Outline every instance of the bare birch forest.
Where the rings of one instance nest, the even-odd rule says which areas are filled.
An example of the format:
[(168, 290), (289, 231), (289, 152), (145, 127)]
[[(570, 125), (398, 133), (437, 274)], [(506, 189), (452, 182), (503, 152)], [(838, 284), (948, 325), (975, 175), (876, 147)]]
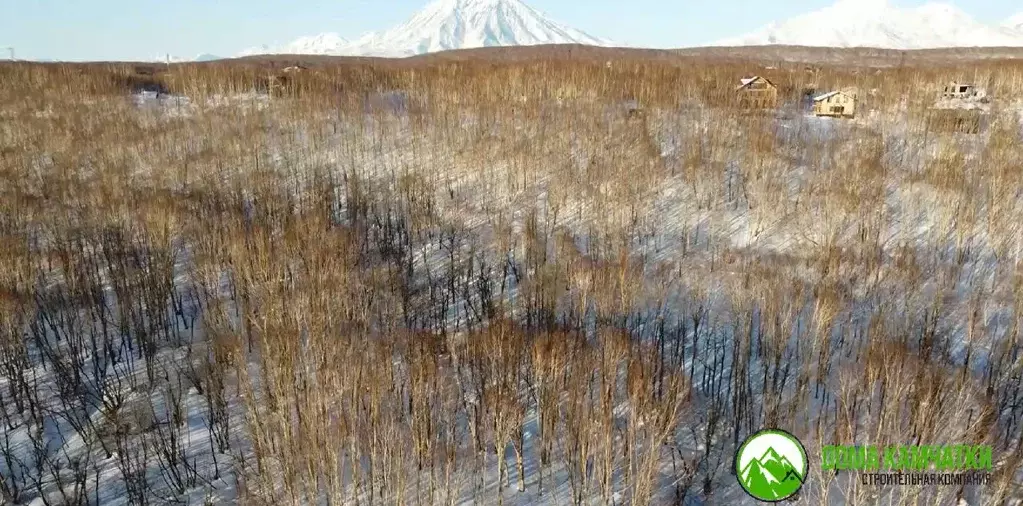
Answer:
[[(521, 505), (753, 504), (735, 483), (733, 454), (744, 438), (763, 427), (780, 427), (800, 437), (811, 457), (811, 473), (796, 504), (1004, 506), (1023, 502), (1023, 100), (1023, 64), (999, 62), (876, 69), (741, 65), (678, 57), (670, 61), (445, 61), (407, 65), (328, 63), (288, 72), (264, 62), (171, 65), (153, 72), (128, 64), (3, 64), (0, 73), (0, 501), (6, 504)], [(984, 487), (865, 487), (852, 474), (824, 474), (815, 456), (823, 444), (986, 444), (994, 446), (994, 480)], [(979, 134), (944, 133), (927, 120), (927, 108), (945, 81), (967, 79), (986, 87), (993, 103)], [(852, 85), (861, 91), (856, 120), (814, 119), (803, 107), (805, 91)], [(738, 78), (763, 73), (780, 87), (778, 110), (754, 112), (733, 107)]]

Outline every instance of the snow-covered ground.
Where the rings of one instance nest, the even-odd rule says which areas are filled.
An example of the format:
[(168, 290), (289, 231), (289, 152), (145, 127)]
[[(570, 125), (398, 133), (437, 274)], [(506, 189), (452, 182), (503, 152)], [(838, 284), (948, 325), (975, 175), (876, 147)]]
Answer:
[[(629, 504), (635, 491), (626, 485), (650, 457), (654, 471), (652, 504), (672, 504), (684, 465), (695, 471), (684, 504), (752, 504), (728, 471), (741, 423), (739, 412), (757, 426), (770, 415), (811, 432), (814, 422), (836, 431), (840, 403), (851, 398), (838, 380), (857, 373), (860, 353), (877, 352), (861, 338), (882, 327), (917, 334), (930, 327), (947, 347), (945, 359), (979, 375), (994, 349), (1010, 339), (1014, 318), (1011, 288), (1002, 279), (1023, 257), (1023, 235), (1003, 228), (992, 206), (979, 206), (975, 221), (962, 224), (954, 191), (926, 178), (926, 164), (957, 153), (976, 172), (990, 135), (919, 138), (903, 116), (865, 114), (852, 122), (793, 114), (770, 120), (774, 140), (771, 178), (750, 178), (746, 124), (733, 117), (697, 122), (715, 110), (650, 109), (641, 122), (622, 119), (629, 108), (577, 109), (570, 100), (551, 107), (549, 123), (463, 110), (458, 122), (410, 117), (405, 93), (391, 90), (372, 97), (363, 116), (282, 118), (286, 106), (261, 95), (223, 96), (201, 100), (144, 93), (132, 98), (139, 111), (202, 124), (203, 114), (230, 109), (265, 120), (260, 169), (289, 175), (278, 183), (302, 188), (305, 175), (324, 168), (350, 191), (358, 182), (364, 194), (359, 202), (338, 191), (337, 214), (351, 217), (359, 205), (380, 225), (390, 219), (431, 218), (410, 234), (412, 294), (441, 289), (444, 308), (425, 307), (421, 316), (443, 313), (450, 332), (463, 336), (479, 301), (458, 288), (482, 281), (471, 271), (453, 275), (451, 288), (430, 286), (432, 278), (470, 261), (497, 266), (490, 279), (507, 287), (511, 316), (522, 315), (522, 297), (530, 291), (527, 236), (538, 227), (545, 237), (564, 232), (570, 244), (543, 243), (544, 254), (614, 258), (614, 233), (624, 233), (634, 285), (614, 284), (622, 307), (596, 298), (598, 283), (577, 280), (552, 297), (562, 318), (577, 306), (591, 339), (608, 312), (623, 315), (621, 326), (636, 343), (665, 345), (669, 363), (692, 379), (692, 392), (667, 443), (626, 448), (626, 426), (653, 426), (625, 394), (589, 417), (610, 416), (611, 503)], [(73, 308), (35, 312), (27, 320), (37, 337), (25, 375), (41, 406), (4, 411), (4, 477), (28, 484), (18, 502), (75, 503), (76, 491), (57, 488), (54, 476), (76, 484), (76, 465), (88, 471), (79, 480), (83, 503), (118, 504), (167, 503), (196, 504), (240, 501), (245, 477), (274, 472), (282, 462), (255, 473), (253, 433), (264, 417), (281, 416), (259, 388), (244, 389), (246, 382), (261, 383), (260, 353), (223, 379), (203, 375), (213, 350), (207, 331), (215, 311), (202, 296), (191, 244), (174, 248), (173, 290), (146, 314), (167, 313), (162, 326), (146, 329), (160, 336), (157, 353), (146, 359), (138, 348), (146, 335), (130, 326), (109, 328)], [(524, 401), (521, 477), (511, 444), (506, 445), (507, 483), (499, 493), (500, 473), (493, 445), (480, 456), (468, 444), (455, 446), (461, 463), (445, 492), (423, 489), (439, 471), (415, 469), (410, 448), (403, 449), (405, 489), (385, 491), (388, 504), (571, 504), (580, 489), (586, 505), (606, 503), (596, 484), (600, 454), (582, 463), (572, 459), (577, 446), (606, 440), (559, 425), (551, 463), (540, 466), (541, 414), (535, 401)], [(801, 413), (785, 412), (798, 395), (771, 382), (790, 370), (770, 356), (776, 351), (786, 364), (812, 352), (805, 347), (822, 333), (831, 348), (826, 361), (804, 372), (819, 383)], [(437, 392), (460, 407), (448, 426), (467, 443), (469, 415), (489, 401), (472, 389), (483, 383), (450, 366), (451, 383)], [(857, 183), (853, 160), (862, 150), (856, 139), (878, 139), (878, 160), (888, 167), (878, 196), (842, 194)], [(807, 264), (828, 247), (840, 248), (853, 263), (829, 268), (834, 288), (848, 287), (848, 298), (837, 302), (826, 324), (825, 296), (802, 291), (821, 282), (821, 268)], [(46, 349), (69, 360), (108, 365), (82, 368), (107, 381), (64, 386)], [(821, 475), (799, 501), (804, 504), (856, 504), (837, 483), (830, 490)], [(117, 294), (114, 272), (103, 273), (103, 296), (108, 314), (130, 319), (134, 301)], [(393, 373), (396, 386), (409, 384), (409, 368), (401, 355), (367, 365)], [(736, 369), (748, 372), (751, 406), (741, 406), (723, 391), (742, 387), (731, 379)], [(371, 494), (354, 492), (350, 468), (341, 463), (345, 503), (372, 502)], [(416, 183), (430, 189), (428, 202), (403, 200), (398, 188)], [(587, 399), (594, 387), (581, 380), (562, 399), (565, 404)], [(220, 294), (226, 315), (242, 311), (226, 280)], [(875, 279), (856, 279), (857, 262), (879, 261)], [(114, 344), (60, 352), (86, 336)], [(911, 252), (935, 265), (895, 267)], [(963, 500), (973, 506), (987, 505), (980, 490), (968, 489)], [(861, 254), (868, 231), (877, 232), (879, 250)], [(904, 276), (926, 267), (928, 279), (913, 285)], [(522, 273), (496, 274), (510, 256)], [(10, 391), (12, 374), (0, 373), (0, 391)], [(1017, 213), (1018, 191), (1000, 212)], [(980, 401), (969, 395), (950, 404), (971, 407)], [(244, 196), (241, 204), (250, 214), (259, 203)], [(763, 281), (764, 293), (749, 288), (750, 277)], [(960, 428), (943, 426), (942, 436), (958, 437)], [(565, 371), (585, 380), (594, 369)], [(131, 320), (144, 330), (153, 317)], [(624, 372), (611, 375), (624, 386), (629, 372)], [(408, 420), (388, 420), (403, 431)], [(822, 443), (806, 441), (810, 455)], [(511, 243), (498, 245), (506, 229)], [(240, 326), (235, 316), (225, 326)]]
[(132, 103), (143, 111), (149, 112), (164, 118), (184, 117), (193, 115), (200, 111), (221, 108), (233, 107), (241, 110), (250, 109), (261, 110), (266, 108), (271, 99), (270, 95), (256, 92), (237, 94), (222, 94), (212, 95), (200, 102), (193, 102), (189, 97), (185, 96), (161, 93), (153, 91), (144, 91), (131, 96)]

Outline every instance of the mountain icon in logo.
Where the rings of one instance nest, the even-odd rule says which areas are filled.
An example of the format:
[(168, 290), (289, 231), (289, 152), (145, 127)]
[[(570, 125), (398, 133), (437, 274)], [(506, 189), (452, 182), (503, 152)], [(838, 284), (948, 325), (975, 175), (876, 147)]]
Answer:
[(797, 438), (786, 432), (772, 429), (761, 431), (747, 438), (736, 454), (736, 476), (743, 489), (753, 497), (762, 501), (774, 502), (783, 500), (792, 496), (801, 488), (807, 472), (807, 462), (805, 450)]

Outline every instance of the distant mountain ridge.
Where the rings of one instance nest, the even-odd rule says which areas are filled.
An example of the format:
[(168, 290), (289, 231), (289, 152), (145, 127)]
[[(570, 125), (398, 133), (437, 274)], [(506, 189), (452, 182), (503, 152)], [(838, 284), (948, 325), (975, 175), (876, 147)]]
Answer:
[(929, 3), (918, 7), (904, 8), (892, 6), (885, 0), (839, 0), (828, 7), (768, 25), (747, 35), (715, 42), (716, 46), (787, 45), (831, 47), (867, 47), (897, 49), (918, 49), (960, 47), (1023, 47), (1023, 31), (1010, 24), (1016, 21), (1013, 17), (1002, 26), (992, 26), (977, 21), (961, 10), (949, 4)]
[(1007, 28), (1023, 32), (1023, 10), (1021, 12), (1007, 19), (1003, 26)]
[(435, 0), (402, 24), (382, 32), (369, 33), (351, 42), (333, 33), (304, 37), (278, 47), (262, 46), (245, 50), (239, 56), (262, 54), (315, 54), (361, 56), (404, 57), (447, 50), (499, 46), (523, 46), (545, 44), (579, 44), (599, 46), (612, 45), (609, 41), (597, 38), (583, 32), (556, 22), (520, 0)]
[(329, 32), (317, 35), (301, 37), (285, 45), (273, 48), (267, 45), (251, 48), (242, 51), (238, 56), (247, 56), (261, 54), (307, 54), (322, 55), (341, 54), (350, 42), (336, 33)]
[(177, 63), (200, 62), (213, 61), (223, 59), (223, 57), (207, 53), (203, 53), (190, 58), (173, 55), (163, 55), (150, 57), (145, 61), (156, 63)]

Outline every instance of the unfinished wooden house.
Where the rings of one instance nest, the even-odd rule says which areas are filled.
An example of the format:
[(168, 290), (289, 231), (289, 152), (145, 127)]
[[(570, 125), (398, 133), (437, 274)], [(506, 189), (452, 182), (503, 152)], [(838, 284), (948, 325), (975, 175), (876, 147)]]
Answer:
[(777, 107), (778, 93), (777, 87), (770, 81), (766, 78), (761, 76), (754, 76), (749, 78), (745, 78), (741, 80), (741, 84), (736, 88), (737, 102), (740, 107), (748, 109), (772, 109)]
[(813, 112), (816, 116), (823, 117), (854, 118), (856, 112), (857, 94), (855, 90), (848, 89), (844, 90), (833, 91), (813, 98)]
[(955, 82), (953, 81), (944, 87), (942, 92), (941, 97), (947, 99), (970, 99), (978, 96), (978, 92), (977, 87), (971, 84)]

